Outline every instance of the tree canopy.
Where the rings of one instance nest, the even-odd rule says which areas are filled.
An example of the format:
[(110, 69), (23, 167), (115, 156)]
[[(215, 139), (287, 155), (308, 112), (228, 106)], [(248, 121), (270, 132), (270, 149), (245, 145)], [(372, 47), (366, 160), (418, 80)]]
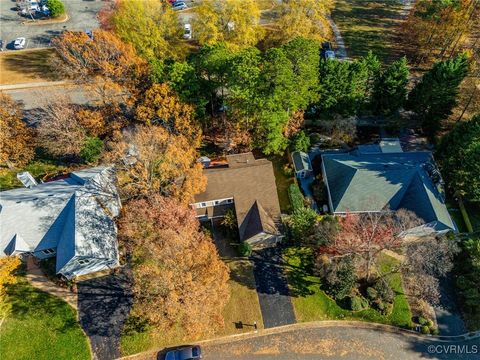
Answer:
[(10, 96), (0, 91), (0, 164), (6, 164), (10, 166), (21, 166), (27, 164), (34, 156), (35, 143), (32, 130), (28, 128), (22, 119), (22, 113), (19, 107)]
[(220, 259), (211, 238), (201, 231), (193, 210), (173, 199), (154, 194), (145, 199), (130, 201), (126, 206), (119, 223), (119, 238), (132, 256), (131, 262), (134, 279), (133, 285), (134, 305), (131, 314), (146, 320), (158, 330), (170, 330), (179, 324), (189, 336), (197, 337), (210, 334), (223, 325), (222, 311), (229, 299), (229, 290), (227, 282), (229, 278), (228, 268)]
[(463, 121), (456, 124), (452, 131), (443, 137), (440, 142), (437, 154), (442, 170), (442, 174), (446, 181), (447, 185), (453, 193), (457, 192), (472, 201), (480, 201), (480, 113), (468, 121)]

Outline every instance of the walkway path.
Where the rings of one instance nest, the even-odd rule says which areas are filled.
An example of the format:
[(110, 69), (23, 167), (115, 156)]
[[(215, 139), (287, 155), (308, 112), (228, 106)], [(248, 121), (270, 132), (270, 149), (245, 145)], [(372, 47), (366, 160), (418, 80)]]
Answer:
[(34, 287), (39, 289), (52, 295), (60, 298), (65, 301), (75, 309), (77, 309), (77, 295), (73, 293), (67, 289), (60, 287), (51, 281), (46, 277), (42, 271), (34, 261), (32, 257), (29, 257), (27, 261), (27, 273), (26, 277), (28, 282)]
[(254, 273), (257, 289), (258, 296), (262, 313), (265, 328), (270, 328), (295, 323), (296, 321), (293, 307), (289, 293), (287, 280), (282, 268), (280, 255), (281, 249), (277, 247), (260, 250), (253, 253), (252, 258), (254, 265)]
[(347, 52), (343, 37), (342, 37), (341, 33), (336, 24), (331, 17), (329, 17), (329, 21), (334, 35), (336, 46), (336, 57), (337, 59), (348, 60)]

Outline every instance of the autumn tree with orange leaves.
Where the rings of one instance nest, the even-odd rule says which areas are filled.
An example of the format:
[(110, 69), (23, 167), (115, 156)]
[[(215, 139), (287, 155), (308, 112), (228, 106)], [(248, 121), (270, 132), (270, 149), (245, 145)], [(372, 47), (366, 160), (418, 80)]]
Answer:
[(106, 160), (116, 164), (120, 189), (123, 197), (128, 198), (146, 196), (155, 192), (159, 192), (166, 196), (172, 196), (184, 203), (189, 203), (195, 194), (205, 190), (206, 180), (202, 173), (202, 166), (197, 162), (198, 154), (196, 149), (191, 144), (191, 140), (180, 134), (176, 135), (171, 133), (161, 126), (150, 126), (142, 125), (130, 130), (126, 130), (109, 144), (109, 152), (105, 155)]
[(171, 133), (176, 135), (180, 134), (191, 140), (192, 146), (197, 148), (200, 144), (201, 138), (201, 131), (199, 126), (194, 119), (194, 110), (192, 106), (181, 102), (177, 95), (173, 92), (167, 84), (155, 84), (145, 92), (139, 103), (136, 107), (135, 111), (136, 119), (148, 125), (161, 126)]
[(34, 158), (35, 143), (33, 137), (33, 131), (26, 126), (22, 119), (22, 114), (19, 107), (10, 96), (0, 92), (0, 166), (5, 164), (10, 167), (24, 165)]
[(88, 85), (100, 98), (103, 105), (122, 101), (130, 104), (140, 90), (146, 70), (146, 63), (137, 55), (133, 46), (124, 42), (111, 32), (103, 30), (94, 30), (93, 39), (83, 32), (67, 31), (52, 40), (52, 45), (59, 56), (54, 58), (54, 65), (59, 71)]
[(119, 222), (119, 238), (132, 258), (134, 305), (130, 316), (144, 320), (159, 331), (167, 331), (179, 326), (186, 331), (187, 336), (196, 338), (210, 334), (223, 325), (222, 311), (229, 299), (229, 290), (227, 282), (229, 278), (229, 269), (220, 259), (212, 239), (200, 230), (194, 211), (173, 199), (156, 194), (140, 200), (134, 200), (128, 203)]
[(365, 263), (365, 272), (368, 281), (371, 274), (371, 269), (378, 254), (383, 250), (393, 250), (402, 246), (405, 231), (421, 224), (421, 222), (414, 213), (404, 209), (401, 209), (395, 212), (389, 211), (385, 211), (357, 214), (348, 213), (345, 217), (338, 218), (339, 226), (335, 231), (323, 235), (327, 237), (325, 240), (326, 245), (320, 247), (320, 253), (329, 255), (332, 257), (341, 257), (352, 256), (362, 259)]

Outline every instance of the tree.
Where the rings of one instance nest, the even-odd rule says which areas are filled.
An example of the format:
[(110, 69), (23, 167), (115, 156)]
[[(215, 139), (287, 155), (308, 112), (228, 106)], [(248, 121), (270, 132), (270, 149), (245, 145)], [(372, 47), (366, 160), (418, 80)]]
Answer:
[(139, 126), (132, 130), (124, 130), (122, 134), (109, 144), (109, 151), (105, 155), (106, 160), (115, 163), (118, 173), (119, 184), (122, 196), (128, 198), (145, 196), (158, 192), (166, 196), (172, 196), (178, 198), (184, 203), (190, 203), (194, 195), (204, 190), (206, 185), (206, 180), (202, 173), (202, 165), (197, 163), (198, 155), (196, 150), (191, 144), (191, 140), (182, 135), (174, 135), (161, 126)]
[(460, 251), (456, 241), (445, 236), (440, 237), (424, 239), (409, 243), (405, 249), (405, 260), (402, 264), (402, 272), (411, 296), (413, 296), (426, 301), (432, 305), (438, 304), (440, 298), (439, 285), (439, 278), (446, 276), (453, 268), (453, 262), (454, 256)]
[(59, 0), (47, 0), (46, 4), (50, 12), (51, 17), (56, 18), (65, 13), (65, 8), (63, 3)]
[[(339, 219), (339, 229), (329, 241), (327, 244), (321, 247), (321, 252), (335, 257), (354, 256), (359, 257), (365, 261), (365, 271), (367, 280), (370, 278), (372, 266), (378, 254), (383, 250), (392, 250), (400, 247), (403, 243), (403, 233), (404, 229), (408, 229), (420, 225), (420, 220), (411, 212), (403, 211), (402, 216), (398, 217), (395, 212), (387, 211), (358, 214), (348, 214), (343, 218)], [(409, 213), (409, 217), (404, 215)]]
[(309, 243), (308, 239), (312, 233), (315, 224), (318, 220), (318, 214), (312, 208), (303, 207), (295, 210), (292, 215), (290, 215), (287, 222), (293, 238), (298, 244), (307, 244)]
[(260, 24), (260, 12), (257, 1), (251, 0), (238, 1), (236, 0), (205, 0), (199, 5), (194, 8), (196, 16), (192, 22), (193, 35), (198, 41), (202, 45), (206, 44), (213, 45), (217, 43), (224, 42), (228, 48), (235, 51), (256, 45), (264, 37), (264, 30)]
[(394, 62), (384, 70), (380, 72), (375, 81), (372, 97), (372, 107), (375, 113), (380, 114), (387, 115), (391, 114), (403, 106), (406, 98), (406, 87), (408, 80), (409, 71), (406, 58), (405, 57)]
[(22, 111), (9, 95), (0, 92), (0, 164), (5, 164), (10, 167), (15, 166), (22, 166), (28, 163), (34, 156), (35, 144), (32, 130), (28, 128), (22, 120)]
[(333, 8), (333, 2), (329, 0), (320, 1), (314, 0), (285, 0), (281, 2), (279, 11), (280, 17), (275, 25), (275, 30), (272, 34), (273, 41), (277, 43), (285, 43), (297, 37), (302, 37), (314, 40), (317, 42), (325, 41), (331, 37), (331, 29), (329, 19), (330, 10)]
[[(356, 277), (354, 264), (351, 255), (346, 257), (332, 260), (328, 259), (325, 259), (321, 269), (317, 268), (317, 272), (319, 272), (324, 281), (324, 287), (326, 292), (337, 300), (342, 300), (350, 295), (356, 283), (357, 277)], [(322, 262), (317, 261), (317, 265)]]
[(424, 74), (421, 81), (414, 87), (408, 96), (407, 108), (416, 112), (424, 128), (430, 135), (434, 135), (441, 128), (441, 121), (446, 119), (452, 112), (452, 110), (456, 104), (456, 100), (460, 84), (467, 74), (468, 70), (468, 59), (465, 54), (461, 54), (456, 57), (448, 60), (435, 63), (432, 69)]
[(439, 160), (441, 166), (442, 172), (448, 186), (453, 192), (466, 197), (472, 201), (480, 201), (480, 114), (475, 116), (471, 120), (461, 122), (456, 124), (452, 131), (441, 139), (436, 156)]
[(220, 224), (230, 230), (232, 230), (236, 228), (237, 226), (237, 220), (236, 215), (233, 209), (228, 209), (225, 213), (225, 214)]
[(295, 135), (294, 136), (292, 140), (292, 146), (294, 150), (294, 151), (298, 151), (307, 152), (310, 147), (310, 139), (303, 130), (301, 130)]
[(17, 279), (13, 272), (20, 266), (21, 262), (19, 258), (12, 256), (7, 257), (0, 258), (0, 329), (4, 320), (11, 310), (11, 305), (8, 301), (5, 286), (7, 285), (16, 283)]
[(179, 18), (168, 2), (155, 0), (122, 0), (116, 2), (115, 8), (111, 14), (110, 23), (114, 32), (123, 40), (133, 45), (139, 55), (148, 60), (155, 59), (179, 59), (183, 58), (186, 52), (186, 47), (182, 39), (183, 31), (183, 27)]
[(78, 121), (75, 108), (71, 104), (70, 98), (58, 95), (56, 101), (43, 105), (44, 114), (37, 128), (37, 137), (38, 145), (46, 150), (50, 154), (54, 156), (67, 157), (75, 157), (79, 155), (85, 143), (87, 134), (85, 130)]
[(90, 89), (99, 95), (103, 105), (115, 103), (122, 101), (127, 103), (131, 102), (143, 85), (146, 68), (146, 63), (138, 57), (132, 45), (124, 42), (111, 32), (103, 30), (95, 30), (93, 40), (83, 32), (66, 31), (52, 40), (52, 45), (59, 56), (53, 58), (53, 66), (67, 76), (88, 84)]
[(94, 163), (98, 161), (102, 153), (104, 144), (102, 140), (97, 137), (87, 137), (80, 152), (80, 156), (84, 162), (89, 163)]
[(172, 198), (166, 198), (156, 193), (146, 198), (129, 202), (119, 221), (119, 238), (131, 256), (131, 264), (133, 276), (133, 293), (134, 301), (132, 315), (145, 320), (159, 331), (167, 331), (179, 326), (184, 330), (189, 337), (198, 337), (211, 334), (223, 324), (222, 312), (229, 298), (229, 290), (227, 282), (229, 277), (228, 267), (221, 261), (211, 238), (200, 230), (194, 211)]
[(143, 95), (139, 103), (135, 109), (135, 114), (137, 119), (148, 125), (156, 125), (163, 126), (169, 132), (176, 135), (181, 134), (186, 138), (191, 140), (192, 146), (196, 148), (200, 145), (201, 137), (201, 132), (193, 117), (193, 110), (192, 106), (182, 103), (174, 92), (170, 88), (167, 84), (153, 84)]

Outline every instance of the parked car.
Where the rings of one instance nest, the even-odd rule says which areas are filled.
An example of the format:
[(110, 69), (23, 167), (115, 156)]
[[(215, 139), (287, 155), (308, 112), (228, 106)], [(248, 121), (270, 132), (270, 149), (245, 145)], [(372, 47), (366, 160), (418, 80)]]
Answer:
[(200, 346), (190, 346), (192, 347), (187, 347), (175, 350), (170, 351), (166, 354), (165, 359), (166, 360), (195, 360), (200, 359), (202, 358)]
[(188, 23), (184, 25), (184, 31), (183, 38), (188, 40), (192, 39), (192, 37), (191, 24), (188, 24)]
[(94, 37), (92, 29), (86, 29), (85, 32), (88, 37), (92, 40), (94, 39)]
[(181, 1), (178, 1), (172, 4), (172, 9), (176, 11), (179, 10), (184, 10), (188, 8), (185, 2)]
[(22, 37), (18, 38), (14, 41), (14, 49), (24, 49), (26, 42), (26, 38)]
[(322, 44), (321, 55), (325, 60), (335, 59), (335, 53), (330, 42), (323, 42)]

